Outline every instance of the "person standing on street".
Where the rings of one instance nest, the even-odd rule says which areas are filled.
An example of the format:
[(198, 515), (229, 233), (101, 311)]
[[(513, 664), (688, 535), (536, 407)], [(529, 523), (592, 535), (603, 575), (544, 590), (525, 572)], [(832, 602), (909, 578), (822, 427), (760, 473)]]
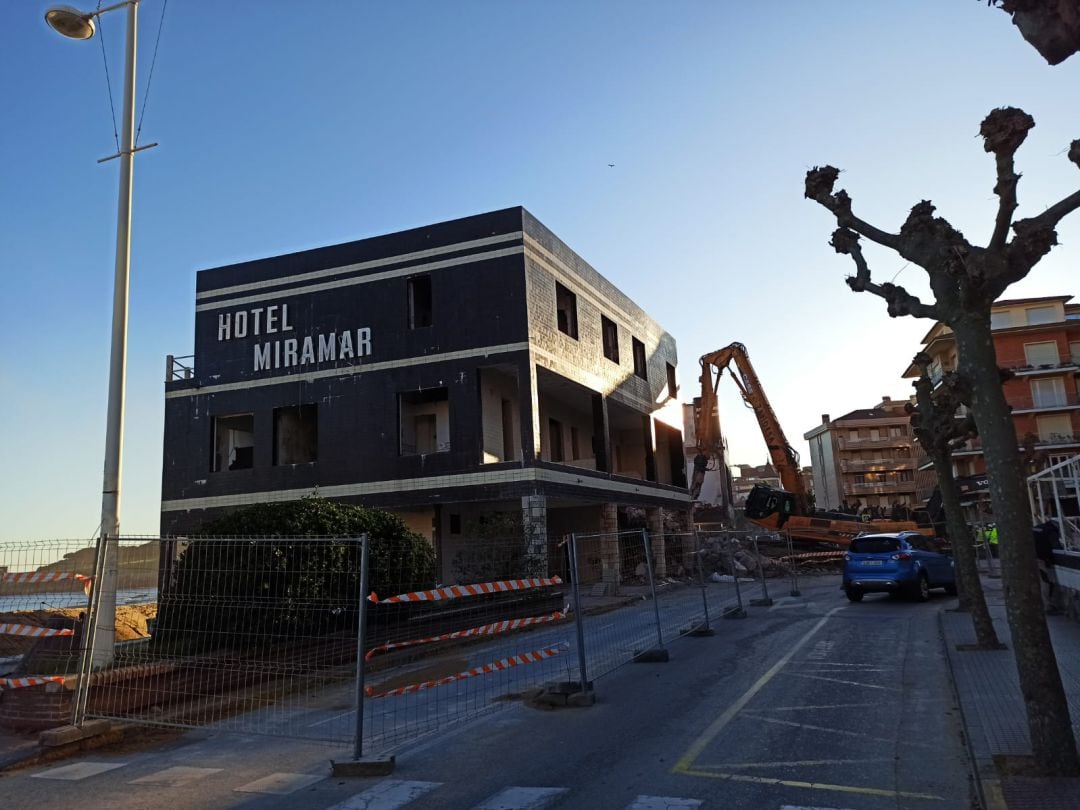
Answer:
[(1053, 549), (1061, 549), (1059, 528), (1053, 520), (1048, 520), (1043, 523), (1035, 526), (1033, 530), (1036, 556), (1038, 560), (1040, 578), (1047, 586), (1046, 602), (1048, 606), (1046, 612), (1051, 615), (1055, 615), (1061, 612), (1055, 603), (1056, 589), (1056, 574), (1054, 568)]

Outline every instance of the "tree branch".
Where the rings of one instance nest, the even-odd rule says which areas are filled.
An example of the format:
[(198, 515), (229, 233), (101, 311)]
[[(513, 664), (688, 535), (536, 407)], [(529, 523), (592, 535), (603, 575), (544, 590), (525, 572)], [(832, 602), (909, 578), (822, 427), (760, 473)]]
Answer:
[(877, 284), (872, 281), (870, 269), (862, 252), (858, 234), (845, 228), (839, 228), (833, 234), (830, 243), (838, 253), (850, 255), (855, 263), (857, 270), (856, 275), (846, 278), (847, 285), (855, 292), (869, 292), (882, 298), (888, 303), (888, 314), (892, 317), (907, 315), (940, 320), (940, 313), (935, 305), (926, 304), (906, 291), (903, 287), (889, 283)]
[(812, 167), (806, 174), (804, 196), (817, 202), (834, 214), (840, 227), (850, 229), (870, 240), (898, 251), (900, 240), (898, 235), (889, 233), (875, 227), (855, 216), (852, 211), (852, 201), (846, 191), (842, 189), (836, 193), (832, 191), (840, 171), (832, 166)]
[(995, 227), (988, 248), (997, 253), (1005, 247), (1009, 226), (1017, 206), (1017, 185), (1019, 177), (1014, 170), (1014, 154), (1025, 139), (1029, 130), (1034, 127), (1034, 119), (1022, 110), (1010, 107), (994, 109), (981, 123), (980, 134), (983, 138), (985, 151), (994, 153), (997, 167), (997, 182), (993, 190), (1000, 198)]

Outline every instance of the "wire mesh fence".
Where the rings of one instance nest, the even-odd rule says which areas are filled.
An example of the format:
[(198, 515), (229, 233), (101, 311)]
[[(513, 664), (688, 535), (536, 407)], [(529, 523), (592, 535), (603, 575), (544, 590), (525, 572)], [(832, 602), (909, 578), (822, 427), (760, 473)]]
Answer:
[(534, 544), (526, 534), (493, 537), (481, 536), (465, 537), (448, 563), (455, 583), (423, 591), (404, 587), (404, 576), (369, 594), (369, 622), (365, 656), (370, 670), (366, 677), (365, 744), (370, 749), (389, 750), (402, 742), (495, 709), (550, 682), (566, 682), (575, 677), (574, 626), (567, 619), (567, 594), (564, 578), (548, 572), (547, 546)]
[(0, 543), (0, 724), (17, 728), (34, 728), (56, 724), (67, 718), (71, 709), (71, 692), (76, 681), (85, 632), (85, 618), (94, 559), (94, 547), (86, 541), (51, 540), (28, 543)]

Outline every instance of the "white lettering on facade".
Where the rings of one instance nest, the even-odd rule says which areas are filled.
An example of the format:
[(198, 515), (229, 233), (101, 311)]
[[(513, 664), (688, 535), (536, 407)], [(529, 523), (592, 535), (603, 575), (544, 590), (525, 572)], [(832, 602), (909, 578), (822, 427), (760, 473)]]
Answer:
[(284, 332), (294, 330), (288, 319), (288, 304), (284, 304), (280, 306), (282, 310), (281, 323), (281, 331)]
[(276, 369), (280, 368), (281, 364), (281, 344), (279, 340), (273, 344), (274, 346), (274, 368)]
[(278, 324), (277, 322), (279, 305), (271, 305), (266, 308), (266, 321), (265, 330), (267, 334), (278, 332)]
[(332, 332), (327, 335), (318, 334), (318, 362), (333, 361), (336, 359), (336, 348), (337, 342), (336, 337), (336, 333)]
[(339, 360), (352, 359), (354, 356), (354, 352), (352, 342), (352, 336), (350, 331), (343, 331), (340, 336), (339, 355)]
[(225, 313), (218, 316), (218, 341), (229, 340), (231, 336), (231, 313)]
[(299, 364), (304, 365), (308, 363), (313, 363), (315, 358), (313, 340), (311, 336), (306, 336), (303, 341)]
[(286, 368), (297, 365), (297, 349), (298, 343), (295, 338), (289, 338), (284, 341), (284, 357), (283, 364)]
[(364, 327), (357, 330), (357, 357), (369, 356), (372, 352), (371, 329), (368, 327)]
[(248, 314), (246, 311), (239, 311), (235, 313), (234, 319), (233, 332), (235, 338), (243, 338), (247, 336)]
[(270, 353), (271, 343), (264, 343), (254, 345), (254, 371), (258, 371), (270, 368)]
[(251, 313), (253, 321), (253, 334), (257, 337), (260, 333), (260, 327), (261, 315), (263, 311), (263, 308), (256, 308), (251, 310)]

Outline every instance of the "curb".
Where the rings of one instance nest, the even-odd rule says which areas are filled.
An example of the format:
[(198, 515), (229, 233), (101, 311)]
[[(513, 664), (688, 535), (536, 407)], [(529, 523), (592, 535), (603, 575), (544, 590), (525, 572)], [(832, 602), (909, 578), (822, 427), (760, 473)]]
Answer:
[(979, 806), (983, 810), (1008, 810), (1002, 792), (1000, 779), (996, 777), (982, 777), (974, 749), (970, 727), (959, 691), (952, 659), (944, 627), (944, 608), (937, 611), (939, 635), (941, 640), (953, 696), (963, 729), (964, 747), (968, 755), (969, 777), (974, 788)]

